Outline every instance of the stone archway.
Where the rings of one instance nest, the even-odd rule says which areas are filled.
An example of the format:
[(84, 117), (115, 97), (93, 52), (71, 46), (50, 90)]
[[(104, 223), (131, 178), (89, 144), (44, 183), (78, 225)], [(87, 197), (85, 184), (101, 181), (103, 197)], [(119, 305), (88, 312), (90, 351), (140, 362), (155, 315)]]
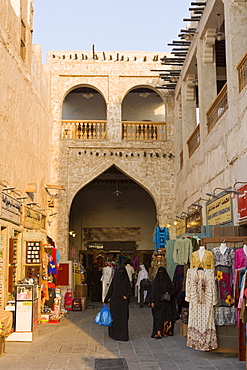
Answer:
[(126, 175), (113, 165), (81, 189), (75, 196), (71, 205), (69, 227), (75, 232), (75, 236), (70, 236), (70, 245), (74, 246), (77, 252), (80, 250), (86, 250), (89, 242), (94, 243), (104, 243), (106, 250), (110, 246), (122, 248), (123, 243), (135, 243), (137, 250), (153, 250), (153, 233), (157, 217), (157, 211), (154, 201), (151, 196), (143, 187)]

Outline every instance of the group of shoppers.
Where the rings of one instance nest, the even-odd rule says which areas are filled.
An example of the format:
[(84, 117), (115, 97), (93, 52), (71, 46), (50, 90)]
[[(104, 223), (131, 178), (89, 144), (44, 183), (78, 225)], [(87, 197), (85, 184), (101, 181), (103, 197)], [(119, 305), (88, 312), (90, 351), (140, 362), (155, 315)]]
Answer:
[[(175, 302), (172, 282), (165, 268), (160, 266), (152, 284), (148, 278), (148, 273), (144, 265), (141, 265), (137, 280), (137, 284), (140, 288), (139, 290), (138, 302), (140, 303), (140, 307), (143, 307), (144, 299), (142, 295), (145, 290), (145, 286), (151, 286), (151, 295), (148, 287), (146, 299), (149, 304), (152, 308), (153, 324), (153, 328), (151, 337), (158, 339), (169, 335), (173, 335), (174, 322), (179, 318), (178, 315)], [(129, 339), (128, 329), (129, 309), (129, 303), (132, 292), (131, 280), (128, 274), (128, 270), (125, 266), (121, 266), (113, 277), (106, 295), (103, 301), (103, 305), (109, 303), (113, 321), (112, 326), (108, 327), (109, 337), (119, 341), (128, 341)], [(164, 300), (164, 295), (169, 296), (169, 300)], [(148, 294), (150, 294), (150, 301), (148, 295)]]

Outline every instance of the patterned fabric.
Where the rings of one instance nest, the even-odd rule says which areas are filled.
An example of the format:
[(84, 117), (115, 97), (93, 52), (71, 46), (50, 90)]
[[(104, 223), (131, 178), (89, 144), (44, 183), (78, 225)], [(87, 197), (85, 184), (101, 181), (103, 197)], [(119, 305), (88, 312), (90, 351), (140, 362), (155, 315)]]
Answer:
[(204, 269), (214, 269), (214, 255), (211, 251), (205, 250), (203, 256), (202, 260), (201, 262), (200, 257), (199, 250), (192, 253), (191, 264), (190, 268), (197, 268), (201, 267)]
[(173, 336), (173, 333), (174, 325), (173, 321), (164, 321), (163, 328), (162, 326), (161, 332), (163, 336)]
[(156, 227), (153, 239), (153, 241), (155, 244), (155, 251), (156, 251), (160, 248), (164, 248), (166, 244), (166, 241), (170, 239), (169, 233), (169, 229), (166, 227), (160, 228), (162, 227)]
[(217, 303), (216, 294), (214, 270), (204, 269), (205, 270), (189, 269), (187, 274), (186, 287), (186, 295), (185, 300), (189, 302), (189, 318), (188, 323), (187, 346), (202, 351), (209, 351), (218, 347), (217, 340), (214, 316), (214, 310), (213, 306)]
[(159, 267), (165, 267), (166, 269), (166, 259), (165, 254), (157, 255), (157, 252), (155, 256), (155, 254), (153, 254), (150, 268), (150, 277), (152, 281), (155, 277), (158, 271)]
[(213, 253), (215, 257), (215, 264), (216, 284), (218, 303), (217, 307), (215, 307), (215, 321), (216, 325), (234, 325), (236, 322), (236, 310), (234, 304), (233, 279), (234, 253), (234, 249), (227, 246), (224, 253), (221, 252), (220, 247), (213, 248)]

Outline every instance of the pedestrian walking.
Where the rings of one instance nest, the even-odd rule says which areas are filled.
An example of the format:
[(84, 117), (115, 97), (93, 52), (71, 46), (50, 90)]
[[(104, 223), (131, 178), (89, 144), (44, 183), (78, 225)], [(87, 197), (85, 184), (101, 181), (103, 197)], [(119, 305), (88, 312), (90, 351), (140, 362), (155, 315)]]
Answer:
[(129, 259), (127, 259), (125, 265), (125, 266), (130, 282), (133, 296), (134, 294), (134, 288), (133, 283), (135, 271), (132, 265), (131, 264), (131, 260)]
[[(163, 267), (159, 267), (158, 271), (152, 283), (152, 294), (151, 303), (153, 319), (153, 329), (151, 337), (158, 339), (165, 337), (169, 335), (173, 335), (173, 330), (175, 321), (179, 318), (176, 308), (173, 285), (169, 276), (165, 268)], [(164, 294), (168, 294), (170, 298), (170, 301), (164, 300)]]
[(113, 277), (113, 269), (110, 262), (106, 261), (108, 262), (105, 262), (105, 267), (103, 267), (101, 280), (102, 282), (102, 302), (104, 302), (105, 297), (107, 293), (111, 282)]
[(142, 307), (146, 301), (150, 307), (151, 301), (151, 282), (149, 279), (149, 277), (147, 269), (144, 264), (140, 264), (139, 268), (140, 270), (138, 274), (137, 281), (136, 286), (137, 284), (138, 292), (138, 302), (141, 308)]
[(112, 326), (108, 327), (108, 331), (109, 337), (115, 340), (122, 341), (128, 341), (129, 339), (128, 329), (129, 309), (129, 301), (131, 294), (131, 287), (129, 278), (125, 266), (120, 266), (117, 272), (112, 281), (107, 294), (104, 301), (105, 305), (110, 300), (110, 310), (112, 315), (113, 321)]

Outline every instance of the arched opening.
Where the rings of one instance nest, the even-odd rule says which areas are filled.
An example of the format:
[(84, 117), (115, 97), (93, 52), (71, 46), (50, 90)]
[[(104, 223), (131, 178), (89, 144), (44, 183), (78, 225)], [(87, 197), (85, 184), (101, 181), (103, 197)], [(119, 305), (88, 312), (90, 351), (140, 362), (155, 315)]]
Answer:
[(106, 136), (106, 125), (107, 109), (105, 100), (101, 94), (94, 88), (87, 86), (80, 86), (69, 92), (64, 99), (62, 107), (62, 139), (104, 139)]
[(166, 140), (165, 109), (165, 105), (158, 93), (151, 89), (146, 87), (136, 87), (130, 91), (125, 97), (122, 103), (122, 138), (128, 140)]
[(101, 263), (108, 258), (112, 260), (116, 260), (122, 255), (130, 257), (137, 256), (140, 262), (150, 263), (153, 250), (153, 236), (156, 220), (156, 209), (154, 201), (148, 192), (142, 187), (114, 166), (112, 166), (103, 173), (80, 190), (75, 196), (71, 206), (69, 223), (71, 232), (75, 232), (70, 237), (70, 251), (73, 251), (74, 255), (69, 257), (79, 260), (89, 267), (92, 262), (95, 262), (97, 257), (102, 257)]
[(164, 103), (158, 93), (151, 89), (146, 87), (139, 87), (131, 90), (125, 97), (122, 103), (122, 120), (131, 121), (165, 121), (165, 107)]
[(106, 105), (105, 101), (103, 97), (96, 89), (89, 87), (85, 86), (81, 86), (74, 89), (67, 94), (63, 102), (62, 111), (62, 120), (106, 120)]

